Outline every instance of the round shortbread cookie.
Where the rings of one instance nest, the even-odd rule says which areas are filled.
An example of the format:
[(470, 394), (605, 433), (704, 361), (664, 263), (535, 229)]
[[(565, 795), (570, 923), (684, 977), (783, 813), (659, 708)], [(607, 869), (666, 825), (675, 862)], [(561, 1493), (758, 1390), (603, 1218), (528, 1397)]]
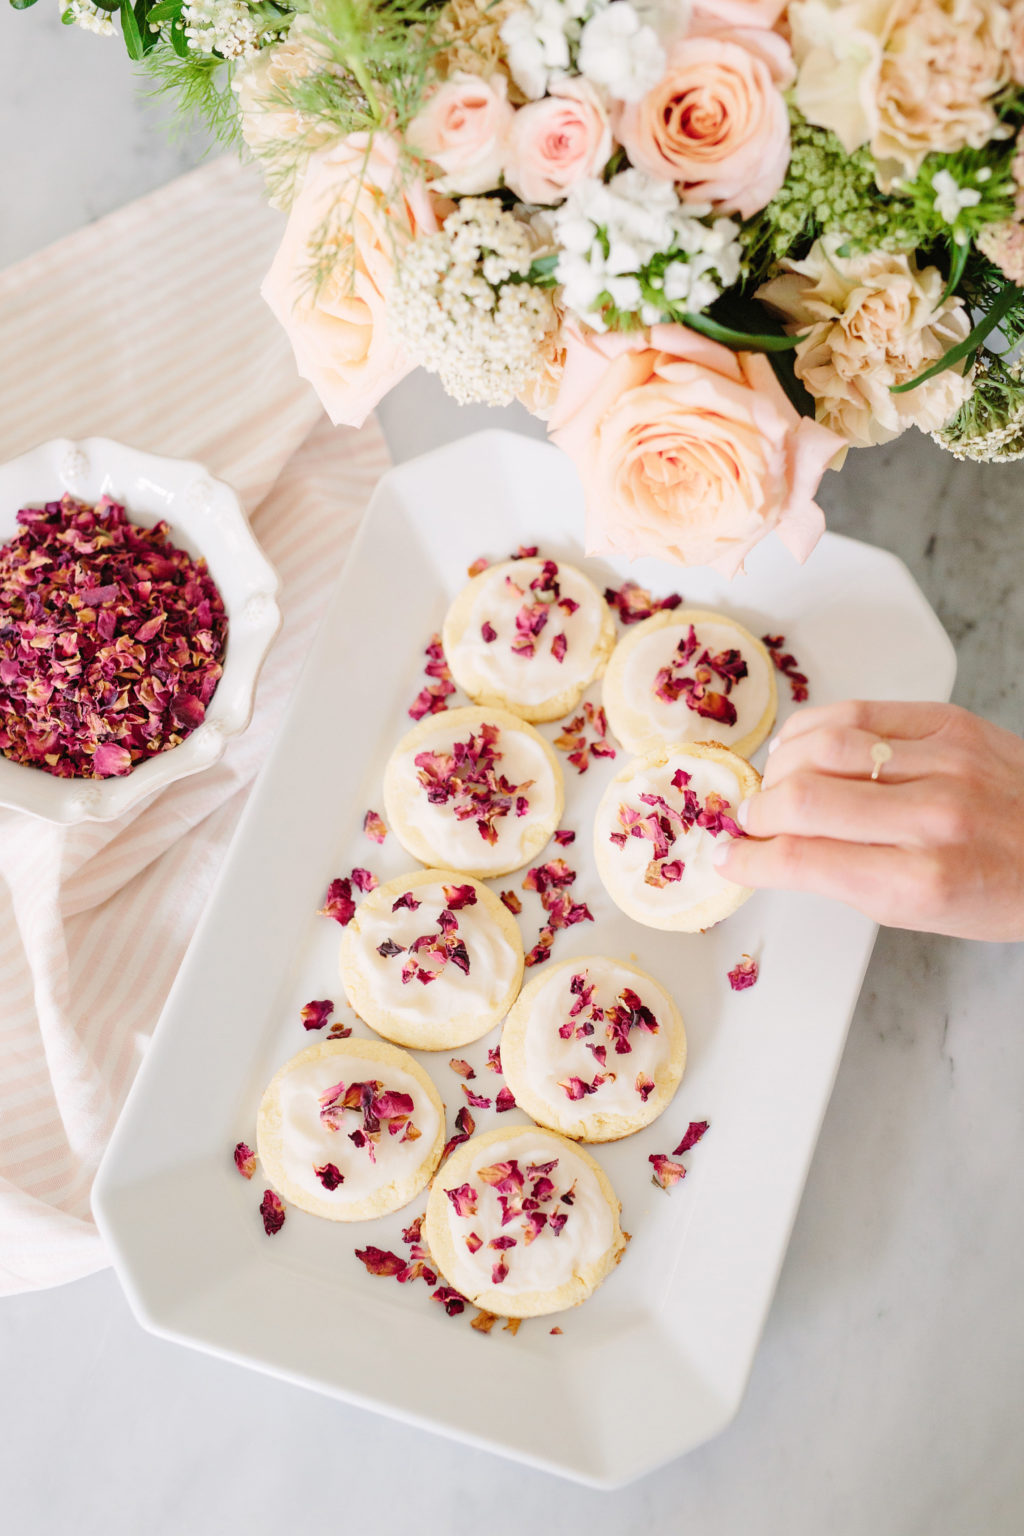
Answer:
[(373, 1030), (397, 1044), (425, 1050), (444, 1050), (466, 1045), (482, 1037), (504, 1017), (520, 989), (524, 967), (523, 946), (517, 922), (491, 889), (450, 870), (418, 869), (378, 887), (361, 902), (341, 941), (340, 973), (350, 1006)]
[(587, 956), (560, 963), (536, 976), (522, 991), (504, 1025), (500, 1044), (503, 1073), (519, 1107), (543, 1125), (575, 1139), (593, 1142), (617, 1140), (641, 1129), (658, 1117), (669, 1104), (681, 1082), (686, 1060), (686, 1037), (682, 1018), (672, 998), (650, 975), (629, 963), (601, 956)]
[[(440, 1159), (445, 1139), (445, 1107), (427, 1073), (408, 1053), (384, 1042), (351, 1038), (318, 1042), (282, 1065), (266, 1089), (257, 1115), (257, 1151), (269, 1181), (285, 1200), (314, 1215), (337, 1221), (359, 1221), (383, 1216), (406, 1205), (427, 1185)], [(367, 1094), (366, 1085), (380, 1084)], [(341, 1182), (330, 1188), (340, 1173)]]
[(601, 594), (585, 575), (573, 566), (535, 557), (496, 563), (472, 579), (451, 604), (443, 626), (443, 648), (454, 679), (476, 704), (502, 706), (529, 722), (559, 720), (576, 706), (585, 687), (603, 672), (616, 641), (613, 617)]
[(774, 666), (763, 643), (730, 617), (704, 609), (661, 610), (642, 622), (619, 642), (609, 663), (603, 687), (603, 702), (612, 731), (630, 752), (641, 755), (665, 746), (691, 741), (715, 741), (748, 758), (766, 738), (776, 718), (778, 700)]
[(739, 803), (760, 789), (760, 775), (742, 758), (716, 743), (685, 743), (654, 751), (625, 765), (608, 785), (596, 812), (594, 830), (595, 857), (600, 878), (615, 904), (634, 921), (660, 930), (695, 932), (705, 930), (733, 913), (753, 892), (725, 879), (712, 865), (711, 858), (717, 838), (735, 835), (717, 820), (720, 815), (734, 820)]
[[(510, 1317), (538, 1316), (570, 1308), (586, 1300), (620, 1260), (627, 1244), (619, 1222), (621, 1206), (602, 1167), (579, 1146), (550, 1131), (530, 1125), (489, 1131), (457, 1148), (434, 1179), (426, 1211), (425, 1238), (435, 1265), (454, 1288), (483, 1310)], [(523, 1200), (536, 1203), (536, 1209), (522, 1211)]]
[(532, 727), (506, 710), (471, 706), (438, 713), (424, 719), (399, 742), (386, 766), (383, 789), (386, 815), (402, 846), (422, 863), (486, 879), (511, 872), (529, 862), (544, 846), (561, 819), (564, 795), (562, 771), (552, 747)]

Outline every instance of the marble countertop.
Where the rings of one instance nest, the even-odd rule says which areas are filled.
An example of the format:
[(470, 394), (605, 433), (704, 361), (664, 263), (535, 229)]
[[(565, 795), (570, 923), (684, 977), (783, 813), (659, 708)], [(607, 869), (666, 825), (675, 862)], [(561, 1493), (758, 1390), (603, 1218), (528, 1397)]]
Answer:
[[(599, 1495), (154, 1339), (136, 1325), (111, 1273), (0, 1304), (0, 1525), (12, 1536), (226, 1536), (267, 1536), (344, 1526), (379, 1536), (414, 1530), (430, 1536), (557, 1530), (567, 1536), (662, 1536), (690, 1530), (710, 1536), (1015, 1536), (1024, 1526), (1024, 1313), (1020, 1301), (1024, 1227), (1019, 1170), (1024, 1164), (1024, 946), (993, 947), (883, 931), (874, 953), (746, 1399), (735, 1422), (713, 1442), (624, 1491)], [(823, 490), (831, 527), (892, 549), (908, 563), (953, 638), (961, 658), (956, 700), (1019, 731), (1024, 703), (1024, 466), (962, 466), (914, 432), (895, 444), (852, 459)], [(186, 169), (202, 151), (197, 140), (169, 143), (154, 105), (142, 101), (119, 44), (60, 27), (58, 6), (46, 0), (29, 13), (0, 10), (4, 89), (0, 102), (0, 263), (15, 259)], [(396, 459), (488, 424), (539, 430), (523, 413), (458, 409), (427, 377), (413, 376), (380, 413)]]

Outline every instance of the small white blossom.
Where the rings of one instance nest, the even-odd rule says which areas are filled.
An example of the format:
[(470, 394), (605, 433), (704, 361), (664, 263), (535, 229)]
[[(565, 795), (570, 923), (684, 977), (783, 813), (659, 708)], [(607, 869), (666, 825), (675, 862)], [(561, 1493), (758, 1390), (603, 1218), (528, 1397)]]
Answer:
[[(637, 314), (647, 326), (673, 317), (672, 305), (694, 314), (705, 309), (740, 276), (741, 255), (737, 224), (721, 216), (709, 224), (702, 222), (711, 212), (710, 205), (682, 205), (672, 184), (632, 168), (613, 177), (607, 184), (596, 178), (579, 183), (553, 217), (556, 237), (561, 248), (555, 276), (563, 287), (563, 303), (598, 331), (607, 328), (600, 306), (611, 306), (623, 313)], [(663, 269), (648, 270), (657, 257), (674, 256)], [(660, 291), (665, 303), (656, 302)]]
[(945, 222), (951, 225), (956, 224), (963, 209), (975, 206), (980, 202), (982, 193), (976, 188), (961, 187), (949, 170), (941, 170), (931, 177), (931, 186), (936, 194), (935, 201), (936, 210)]
[(275, 39), (278, 32), (267, 27), (244, 0), (186, 0), (182, 13), (185, 37), (192, 52), (208, 55), (216, 53), (226, 59), (239, 59), (251, 57), (265, 44)]
[(70, 4), (65, 6), (62, 0), (61, 9), (62, 14), (70, 14), (71, 21), (80, 28), (98, 35), (109, 36), (113, 34), (114, 28), (111, 13), (95, 5), (92, 0), (70, 0)]
[(402, 254), (389, 307), (389, 319), (410, 357), (440, 376), (446, 390), (461, 403), (479, 401), (496, 405), (508, 404), (541, 374), (558, 319), (549, 293), (524, 280), (537, 250), (534, 232), (493, 198), (464, 197), (437, 234), (414, 240)]
[[(583, 20), (607, 4), (609, 0), (527, 0), (526, 4), (508, 16), (500, 28), (500, 36), (505, 45), (509, 69), (515, 82), (529, 99), (535, 100), (544, 96), (552, 79), (569, 71), (578, 44)], [(616, 0), (617, 5), (627, 0)]]
[(616, 1), (594, 15), (586, 23), (581, 34), (578, 63), (581, 73), (594, 84), (606, 87), (613, 98), (628, 102), (638, 102), (663, 76), (667, 63), (665, 50), (654, 28), (644, 24), (630, 0)]

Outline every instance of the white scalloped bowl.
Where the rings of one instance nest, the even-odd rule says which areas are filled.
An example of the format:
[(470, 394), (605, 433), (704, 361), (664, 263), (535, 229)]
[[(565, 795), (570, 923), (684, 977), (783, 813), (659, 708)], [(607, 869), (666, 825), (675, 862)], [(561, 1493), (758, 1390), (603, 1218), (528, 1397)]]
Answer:
[(105, 494), (124, 504), (131, 520), (145, 527), (166, 519), (171, 541), (195, 557), (203, 556), (222, 596), (229, 620), (223, 673), (201, 724), (179, 745), (137, 764), (127, 775), (104, 779), (60, 778), (0, 756), (0, 804), (59, 824), (112, 820), (171, 783), (209, 767), (221, 757), (229, 740), (246, 729), (252, 716), (256, 684), (267, 653), (282, 623), (277, 598), (280, 580), (257, 543), (236, 493), (197, 462), (160, 457), (102, 438), (52, 440), (0, 466), (0, 545), (9, 541), (17, 531), (16, 514), (21, 507), (58, 499), (65, 491), (92, 503)]

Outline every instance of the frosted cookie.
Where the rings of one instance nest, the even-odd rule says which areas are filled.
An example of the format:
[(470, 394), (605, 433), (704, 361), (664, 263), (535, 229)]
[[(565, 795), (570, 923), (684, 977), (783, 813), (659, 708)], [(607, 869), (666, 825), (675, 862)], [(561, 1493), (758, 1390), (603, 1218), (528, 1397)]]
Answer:
[(350, 1005), (380, 1035), (401, 1045), (428, 1050), (449, 1050), (479, 1039), (504, 1017), (518, 993), (525, 967), (518, 923), (490, 889), (451, 871), (420, 869), (391, 881), (369, 894), (360, 904), (341, 941), (340, 974)]
[(778, 708), (774, 666), (763, 644), (734, 620), (708, 610), (680, 609), (659, 612), (639, 624), (619, 642), (609, 664), (603, 688), (603, 701), (612, 731), (631, 753), (642, 754), (663, 746), (689, 741), (715, 741), (748, 758), (772, 730)]
[(352, 1038), (315, 1044), (286, 1062), (267, 1086), (257, 1116), (257, 1150), (269, 1181), (284, 1199), (312, 1214), (336, 1221), (358, 1221), (378, 1217), (403, 1207), (427, 1185), (440, 1159), (445, 1139), (444, 1105), (428, 1075), (410, 1055), (390, 1044)]
[(740, 802), (760, 789), (760, 776), (743, 758), (714, 743), (689, 743), (659, 750), (630, 762), (614, 777), (602, 797), (595, 816), (594, 845), (598, 873), (612, 900), (633, 920), (657, 929), (692, 932), (707, 929), (735, 911), (753, 892), (724, 879), (710, 862), (718, 838), (742, 835), (733, 817)]
[(563, 1310), (587, 1299), (620, 1259), (627, 1243), (619, 1223), (620, 1204), (606, 1175), (596, 1161), (571, 1141), (533, 1125), (485, 1132), (456, 1149), (431, 1184), (424, 1233), (435, 1265), (454, 1288), (484, 1310), (510, 1317), (536, 1316)]
[(687, 1057), (684, 1023), (672, 999), (653, 978), (633, 965), (599, 955), (565, 961), (538, 974), (524, 989), (504, 1024), (500, 1047), (503, 1073), (519, 1107), (541, 1124), (570, 1137), (593, 1142), (618, 1139), (638, 1131), (658, 1117), (670, 1102), (680, 1083)]
[(443, 648), (455, 680), (476, 704), (503, 706), (529, 722), (557, 720), (575, 708), (585, 687), (603, 672), (615, 642), (614, 620), (601, 594), (581, 572), (571, 566), (535, 557), (495, 564), (472, 579), (451, 605), (443, 626)]
[(529, 862), (544, 846), (561, 819), (564, 800), (562, 772), (552, 747), (529, 725), (503, 709), (466, 707), (428, 716), (399, 742), (384, 771), (384, 797), (387, 819), (404, 848), (423, 863), (485, 879), (510, 872)]

